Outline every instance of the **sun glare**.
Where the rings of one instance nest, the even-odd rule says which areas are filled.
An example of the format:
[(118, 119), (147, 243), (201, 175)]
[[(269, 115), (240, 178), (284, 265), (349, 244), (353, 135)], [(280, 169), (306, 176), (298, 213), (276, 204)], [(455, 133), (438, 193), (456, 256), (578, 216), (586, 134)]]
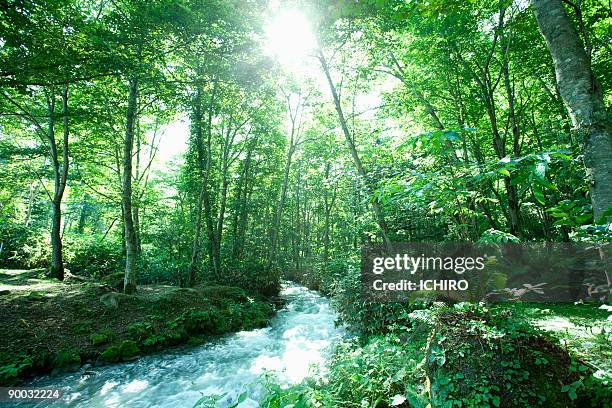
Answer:
[(291, 65), (301, 62), (305, 57), (311, 53), (316, 44), (315, 38), (308, 21), (304, 14), (297, 10), (286, 10), (281, 12), (271, 21), (266, 30), (266, 52), (271, 56), (277, 58), (283, 65)]

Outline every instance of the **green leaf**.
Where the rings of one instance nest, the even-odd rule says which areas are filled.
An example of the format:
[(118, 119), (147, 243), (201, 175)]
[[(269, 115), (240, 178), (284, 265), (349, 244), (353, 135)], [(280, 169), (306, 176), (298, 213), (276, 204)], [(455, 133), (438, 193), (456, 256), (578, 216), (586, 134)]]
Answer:
[(511, 179), (510, 185), (514, 186), (522, 183), (529, 178), (529, 174), (525, 172), (522, 172), (517, 176)]
[(459, 134), (457, 132), (453, 131), (447, 131), (443, 134), (446, 139), (453, 141), (457, 141), (461, 139)]
[(539, 203), (543, 205), (545, 204), (545, 197), (540, 187), (534, 185), (534, 187), (532, 189), (534, 196)]
[(592, 220), (592, 214), (583, 214), (575, 217), (577, 225), (578, 224), (583, 224), (588, 222)]

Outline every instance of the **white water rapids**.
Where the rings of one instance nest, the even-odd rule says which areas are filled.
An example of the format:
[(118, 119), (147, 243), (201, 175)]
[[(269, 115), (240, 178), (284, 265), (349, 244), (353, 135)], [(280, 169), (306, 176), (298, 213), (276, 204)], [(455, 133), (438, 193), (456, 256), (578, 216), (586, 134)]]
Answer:
[[(194, 348), (182, 348), (143, 357), (133, 362), (99, 367), (82, 368), (79, 372), (53, 377), (43, 377), (29, 384), (30, 387), (61, 387), (64, 391), (63, 399), (50, 406), (91, 408), (102, 407), (140, 408), (166, 407), (191, 408), (203, 395), (225, 395), (218, 403), (219, 408), (229, 406), (242, 392), (247, 391), (249, 397), (240, 404), (240, 408), (257, 407), (262, 390), (260, 380), (264, 371), (274, 371), (280, 384), (285, 385), (298, 383), (308, 375), (311, 364), (322, 366), (331, 353), (331, 346), (344, 335), (344, 331), (334, 325), (336, 314), (331, 308), (328, 300), (315, 292), (294, 284), (285, 283), (281, 295), (287, 303), (272, 320), (270, 326), (266, 328), (236, 333)], [(40, 403), (37, 407), (48, 406), (48, 403)]]

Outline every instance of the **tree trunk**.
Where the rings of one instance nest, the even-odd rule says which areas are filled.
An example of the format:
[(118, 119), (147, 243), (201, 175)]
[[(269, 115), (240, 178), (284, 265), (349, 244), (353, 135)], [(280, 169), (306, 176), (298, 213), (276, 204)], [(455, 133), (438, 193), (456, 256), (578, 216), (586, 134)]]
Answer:
[[(611, 119), (605, 108), (601, 89), (594, 76), (587, 55), (576, 30), (567, 15), (561, 0), (531, 0), (532, 5), (537, 22), (553, 60), (559, 91), (567, 107), (574, 128), (584, 141), (584, 159), (591, 197), (595, 222), (601, 221), (612, 204), (612, 132)], [(608, 222), (612, 217), (608, 214), (607, 218)]]
[[(331, 212), (335, 204), (336, 199), (337, 195), (337, 189), (335, 185), (332, 188), (332, 193), (330, 198), (329, 195), (329, 189), (326, 187), (324, 190), (324, 221), (323, 244), (323, 261), (326, 266), (329, 259), (329, 255), (330, 237)], [(327, 185), (329, 185), (331, 163), (329, 161), (325, 164), (325, 180)]]
[(192, 243), (192, 250), (190, 263), (188, 271), (187, 281), (188, 287), (193, 287), (196, 281), (195, 278), (200, 250), (200, 241), (202, 221), (202, 208), (205, 194), (203, 180), (203, 162), (204, 158), (202, 134), (202, 122), (201, 99), (202, 91), (201, 86), (198, 86), (194, 100), (192, 123), (192, 131), (195, 137), (198, 162), (198, 167), (200, 178), (202, 183), (196, 203), (196, 207), (194, 233)]
[(292, 139), (286, 156), (283, 181), (279, 198), (274, 214), (270, 240), (270, 253), (268, 263), (268, 267), (272, 267), (276, 261), (278, 242), (278, 238), (282, 216), (282, 212), (286, 198), (288, 186), (289, 175), (295, 147)]
[(25, 218), (24, 225), (27, 229), (29, 226), (31, 219), (32, 212), (34, 204), (35, 184), (36, 183), (31, 183), (30, 185), (28, 203), (28, 207)]
[(271, 268), (276, 262), (279, 236), (283, 209), (286, 199), (288, 187), (289, 177), (293, 156), (296, 151), (300, 140), (301, 116), (304, 101), (300, 92), (299, 98), (294, 111), (291, 105), (290, 95), (285, 95), (291, 126), (289, 142), (285, 163), (283, 182), (281, 188), (279, 199), (275, 209), (272, 221), (272, 225), (270, 235), (270, 244), (268, 260), (268, 268)]
[(62, 163), (61, 170), (59, 161), (54, 129), (55, 121), (55, 96), (52, 90), (50, 91), (51, 95), (47, 95), (47, 100), (49, 115), (49, 122), (48, 135), (54, 178), (54, 194), (52, 202), (52, 222), (51, 235), (52, 257), (51, 268), (50, 272), (51, 276), (60, 280), (64, 280), (64, 273), (62, 247), (61, 226), (62, 217), (61, 210), (61, 204), (66, 185), (69, 164), (68, 153), (68, 140), (69, 136), (68, 121), (68, 87), (64, 86), (62, 93), (63, 137), (62, 154)]
[(139, 211), (141, 200), (140, 201), (141, 196), (140, 189), (141, 191), (140, 182), (141, 177), (140, 172), (141, 149), (142, 145), (141, 140), (141, 132), (138, 120), (138, 118), (135, 118), (136, 153), (135, 151), (136, 161), (134, 175), (134, 181), (136, 184), (136, 192), (132, 201), (133, 220), (136, 242), (137, 256), (139, 256), (141, 251), (140, 216), (140, 211)]
[(124, 292), (127, 294), (133, 294), (136, 290), (136, 264), (138, 253), (136, 232), (134, 227), (132, 203), (132, 161), (134, 138), (134, 128), (137, 112), (138, 81), (136, 77), (129, 80), (129, 89), (128, 104), (126, 118), (126, 128), (124, 144), (123, 163), (122, 198), (124, 222), (125, 234), (126, 258), (126, 263), (124, 281)]
[(204, 187), (202, 186), (198, 199), (196, 203), (196, 220), (195, 224), (194, 237), (192, 243), (192, 251), (190, 264), (188, 274), (188, 281), (187, 283), (189, 287), (195, 286), (196, 281), (195, 276), (197, 268), (197, 263), (199, 258), (200, 238), (201, 234), (202, 216), (202, 208), (204, 197)]
[[(328, 82), (329, 87), (333, 97), (335, 106), (341, 127), (359, 176), (367, 183), (367, 175), (361, 161), (352, 138), (340, 103), (340, 99), (334, 84), (325, 58), (321, 50), (319, 52), (319, 59), (323, 70)], [(372, 203), (372, 208), (383, 239), (388, 248), (391, 248), (391, 242), (388, 236), (388, 229), (382, 208), (377, 198)]]
[(257, 143), (257, 136), (249, 143), (246, 157), (243, 163), (243, 170), (239, 179), (236, 193), (237, 199), (233, 225), (233, 243), (232, 254), (235, 261), (241, 258), (243, 249), (246, 230), (248, 219), (248, 210), (247, 206), (248, 198), (250, 175), (250, 170), (253, 152)]
[(79, 219), (77, 226), (77, 233), (79, 234), (83, 234), (89, 209), (88, 208), (88, 204), (89, 196), (86, 194), (81, 204)]

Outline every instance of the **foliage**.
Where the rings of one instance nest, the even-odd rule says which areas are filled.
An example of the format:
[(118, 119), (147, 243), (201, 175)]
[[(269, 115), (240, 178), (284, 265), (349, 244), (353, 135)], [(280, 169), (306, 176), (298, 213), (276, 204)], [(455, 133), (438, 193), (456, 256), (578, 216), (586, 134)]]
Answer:
[(281, 271), (275, 268), (268, 268), (264, 262), (256, 260), (254, 261), (245, 261), (235, 265), (229, 266), (218, 280), (222, 284), (240, 287), (252, 293), (258, 293), (267, 296), (275, 296), (279, 294), (280, 290), (280, 281)]
[(119, 271), (122, 269), (124, 262), (120, 243), (113, 239), (101, 240), (99, 236), (93, 235), (86, 236), (78, 236), (66, 241), (67, 245), (70, 250), (66, 257), (66, 267), (74, 274), (86, 276), (94, 278), (100, 278)]
[(22, 225), (12, 223), (0, 224), (0, 241), (2, 244), (2, 255), (0, 258), (0, 265), (5, 267), (28, 268), (41, 268), (48, 266), (49, 252), (49, 240), (42, 234), (40, 230), (28, 228)]
[[(136, 258), (137, 284), (168, 284), (181, 287), (158, 306), (172, 308), (205, 295), (211, 308), (183, 311), (171, 320), (132, 322), (126, 329), (130, 344), (102, 333), (91, 334), (92, 320), (76, 321), (72, 331), (108, 348), (102, 358), (112, 361), (132, 358), (139, 349), (153, 350), (235, 330), (264, 325), (273, 311), (260, 298), (278, 296), (282, 277), (297, 280), (332, 296), (340, 321), (360, 338), (342, 346), (331, 362), (328, 384), (304, 384), (285, 391), (269, 380), (263, 406), (311, 406), (314, 401), (333, 406), (422, 406), (425, 391), (434, 406), (529, 406), (577, 403), (587, 391), (604, 400), (600, 382), (578, 363), (573, 371), (568, 355), (515, 316), (463, 304), (451, 309), (429, 301), (382, 303), (362, 297), (359, 267), (359, 247), (389, 241), (511, 243), (549, 241), (600, 243), (611, 240), (609, 219), (593, 217), (594, 190), (584, 145), (600, 139), (575, 131), (574, 107), (566, 108), (565, 81), (558, 74), (531, 7), (526, 1), (386, 0), (296, 2), (308, 10), (317, 31), (316, 57), (299, 62), (304, 72), (284, 66), (267, 54), (263, 26), (271, 8), (266, 1), (184, 0), (116, 1), (32, 0), (11, 2), (0, 13), (0, 253), (0, 267), (46, 268), (61, 255), (69, 270), (122, 291), (131, 260)], [(562, 1), (587, 55), (590, 90), (609, 114), (612, 97), (610, 6), (599, 0)], [(0, 379), (14, 380), (38, 364), (28, 356), (1, 363)], [(31, 290), (25, 300), (42, 304), (51, 298)], [(184, 140), (184, 151), (170, 159), (170, 144)], [(610, 341), (604, 332), (594, 343), (598, 347)], [(401, 332), (408, 333), (413, 344), (403, 343)], [(213, 404), (215, 398), (203, 398), (198, 405)], [(426, 323), (428, 336), (414, 330)]]

